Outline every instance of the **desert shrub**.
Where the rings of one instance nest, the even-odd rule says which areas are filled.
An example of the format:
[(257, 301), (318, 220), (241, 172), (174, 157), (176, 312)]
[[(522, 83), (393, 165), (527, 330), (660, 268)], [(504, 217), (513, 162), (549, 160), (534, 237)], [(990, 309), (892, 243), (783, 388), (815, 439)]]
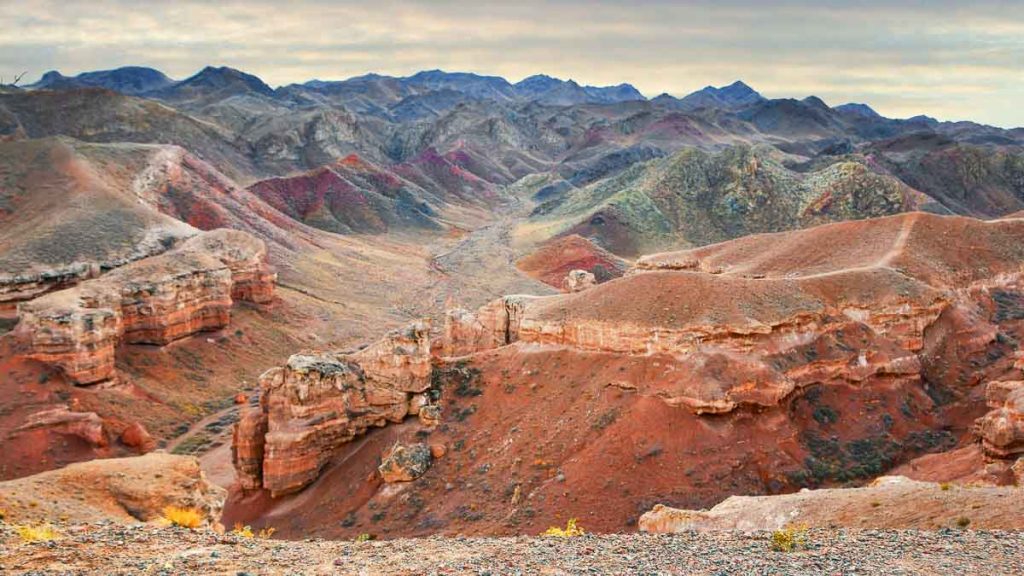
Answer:
[(276, 531), (276, 529), (272, 527), (265, 527), (256, 532), (248, 525), (243, 525), (240, 523), (236, 523), (231, 533), (237, 537), (250, 539), (254, 538), (265, 539), (269, 539)]
[(971, 521), (969, 518), (965, 517), (959, 517), (956, 522), (956, 525), (961, 528), (966, 528), (970, 525)]
[(236, 523), (231, 533), (236, 537), (245, 538), (249, 539), (254, 538), (255, 534), (252, 530), (251, 526), (247, 525), (244, 526), (240, 523)]
[(807, 527), (787, 526), (785, 528), (773, 531), (771, 535), (771, 546), (773, 550), (783, 552), (790, 552), (806, 546), (807, 538)]
[(163, 511), (163, 518), (169, 525), (193, 529), (198, 528), (202, 523), (204, 519), (202, 512), (193, 508), (184, 508), (172, 506), (166, 506)]
[(617, 408), (612, 408), (599, 415), (598, 417), (592, 424), (592, 428), (596, 430), (602, 430), (616, 421), (619, 416), (619, 412)]
[(832, 408), (829, 406), (824, 405), (816, 407), (812, 415), (813, 417), (820, 425), (828, 425), (836, 423), (838, 419), (838, 413)]
[(60, 532), (49, 523), (42, 523), (35, 525), (17, 525), (13, 528), (23, 542), (49, 542), (60, 538)]
[(368, 533), (362, 533), (355, 537), (354, 542), (364, 542), (374, 540), (376, 537)]
[(566, 527), (564, 529), (557, 526), (550, 527), (546, 531), (542, 533), (542, 536), (557, 537), (566, 538), (586, 535), (585, 530), (577, 525), (577, 518), (572, 518), (567, 521)]

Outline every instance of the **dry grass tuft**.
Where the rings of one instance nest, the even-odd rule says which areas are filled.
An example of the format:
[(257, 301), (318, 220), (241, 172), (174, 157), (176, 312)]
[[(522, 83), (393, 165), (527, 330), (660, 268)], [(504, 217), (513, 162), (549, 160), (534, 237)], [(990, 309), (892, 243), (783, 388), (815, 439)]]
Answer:
[(772, 549), (781, 552), (790, 552), (806, 546), (807, 540), (807, 528), (803, 526), (788, 526), (782, 529), (773, 531), (771, 537)]
[(577, 525), (577, 518), (571, 518), (564, 529), (556, 526), (548, 528), (541, 536), (559, 537), (564, 538), (582, 536), (587, 533), (582, 528)]
[(204, 522), (204, 516), (202, 512), (193, 508), (184, 508), (172, 506), (166, 506), (163, 511), (163, 518), (169, 525), (193, 529), (197, 528)]
[(18, 525), (14, 526), (16, 532), (23, 542), (49, 542), (59, 539), (61, 536), (60, 532), (49, 523), (42, 523), (35, 525)]

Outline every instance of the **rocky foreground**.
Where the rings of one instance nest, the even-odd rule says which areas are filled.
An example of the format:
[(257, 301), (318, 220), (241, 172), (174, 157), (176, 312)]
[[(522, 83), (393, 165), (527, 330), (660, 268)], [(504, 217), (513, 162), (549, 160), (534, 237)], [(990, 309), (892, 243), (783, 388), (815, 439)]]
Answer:
[(773, 550), (770, 532), (690, 532), (674, 535), (609, 535), (566, 538), (542, 537), (491, 538), (436, 538), (357, 542), (347, 541), (310, 541), (292, 542), (241, 538), (212, 532), (138, 525), (129, 527), (110, 525), (72, 528), (62, 540), (46, 543), (20, 544), (10, 528), (0, 527), (0, 571), (6, 574), (359, 574), (371, 575), (482, 574), (763, 574), (768, 575), (831, 574), (971, 574), (1006, 575), (1024, 573), (1024, 532), (945, 530), (933, 532), (864, 530), (810, 531), (802, 548), (788, 552)]

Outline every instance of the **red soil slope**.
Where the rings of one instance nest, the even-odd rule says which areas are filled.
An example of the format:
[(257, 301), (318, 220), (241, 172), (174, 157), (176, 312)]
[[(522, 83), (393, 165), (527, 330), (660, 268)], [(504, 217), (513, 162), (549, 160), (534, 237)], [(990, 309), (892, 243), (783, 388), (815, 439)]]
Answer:
[[(461, 326), (450, 335), (476, 330), (505, 339), (495, 347), (445, 361), (436, 368), (435, 385), (441, 391), (442, 423), (434, 429), (410, 422), (373, 432), (338, 451), (322, 477), (304, 492), (277, 500), (234, 492), (226, 517), (274, 525), (286, 536), (351, 536), (361, 533), (395, 536), (435, 533), (530, 533), (575, 517), (591, 531), (620, 531), (635, 528), (638, 515), (658, 503), (691, 509), (711, 506), (730, 495), (790, 492), (806, 486), (861, 484), (923, 454), (973, 445), (972, 422), (987, 411), (983, 382), (1021, 376), (1013, 355), (1024, 332), (1024, 221), (983, 222), (965, 218), (910, 214), (733, 241), (692, 251), (645, 258), (634, 273), (575, 294), (499, 301), (478, 312), (451, 316)], [(445, 453), (422, 478), (410, 483), (381, 485), (374, 467), (395, 438), (445, 446)]]
[(571, 235), (550, 240), (541, 245), (535, 250), (517, 261), (516, 267), (531, 277), (557, 288), (563, 288), (563, 281), (569, 272), (576, 269), (585, 270), (593, 273), (599, 283), (621, 276), (627, 267), (625, 261), (578, 235)]

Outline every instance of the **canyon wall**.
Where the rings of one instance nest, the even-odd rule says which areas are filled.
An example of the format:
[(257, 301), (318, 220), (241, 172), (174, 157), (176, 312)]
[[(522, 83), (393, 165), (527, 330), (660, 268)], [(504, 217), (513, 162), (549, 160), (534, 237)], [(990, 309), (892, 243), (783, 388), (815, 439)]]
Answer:
[(99, 383), (114, 378), (115, 349), (120, 343), (162, 345), (198, 332), (222, 328), (228, 324), (234, 299), (263, 303), (272, 299), (276, 276), (266, 262), (266, 248), (263, 242), (244, 232), (223, 229), (203, 233), (186, 241), (179, 247), (160, 255), (130, 263), (98, 278), (19, 304), (19, 330), (30, 341), (27, 356), (59, 367), (73, 383), (83, 385)]
[[(765, 250), (764, 239), (743, 239), (705, 248), (642, 258), (625, 277), (575, 293), (544, 297), (506, 297), (487, 304), (474, 313), (456, 309), (447, 315), (442, 355), (459, 356), (509, 344), (567, 347), (578, 351), (633, 355), (665, 355), (673, 368), (673, 377), (649, 384), (665, 402), (701, 413), (725, 413), (744, 405), (773, 406), (807, 386), (831, 382), (867, 382), (880, 379), (947, 380), (965, 390), (982, 379), (973, 356), (1006, 354), (1007, 340), (1000, 329), (1021, 319), (1018, 308), (1024, 303), (1024, 258), (1012, 248), (1024, 233), (1021, 221), (980, 222), (967, 219), (913, 214), (862, 223), (845, 223), (774, 236), (775, 250)], [(857, 248), (846, 251), (837, 262), (818, 257), (822, 250), (815, 245), (840, 242)], [(956, 243), (936, 244), (935, 237), (970, 236), (980, 248), (976, 254), (965, 253)], [(1009, 434), (1011, 418), (1004, 416), (987, 424)]]
[(266, 489), (276, 496), (300, 490), (314, 480), (339, 447), (372, 428), (400, 422), (408, 416), (417, 416), (431, 401), (427, 394), (431, 386), (430, 324), (422, 320), (391, 332), (372, 345), (354, 353), (313, 353), (292, 355), (284, 366), (272, 368), (262, 375), (259, 406), (244, 410), (233, 434), (233, 458), (241, 487), (247, 490)]

